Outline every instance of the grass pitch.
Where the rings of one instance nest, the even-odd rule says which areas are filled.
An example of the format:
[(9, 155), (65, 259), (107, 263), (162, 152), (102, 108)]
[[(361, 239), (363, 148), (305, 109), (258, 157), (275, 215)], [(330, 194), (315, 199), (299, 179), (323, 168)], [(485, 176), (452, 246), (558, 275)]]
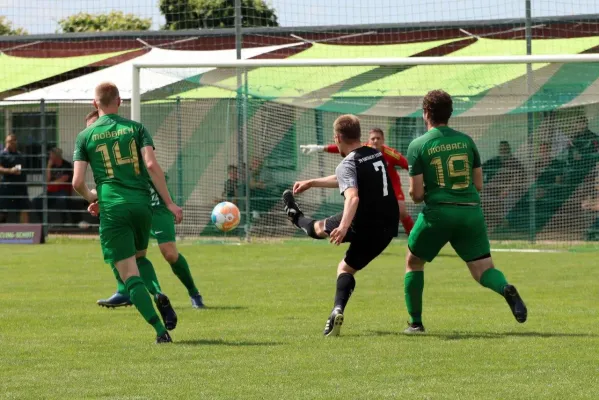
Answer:
[(415, 337), (401, 335), (407, 317), (403, 297), (403, 264), (406, 243), (396, 242), (379, 258), (357, 276), (357, 286), (347, 309), (340, 338), (322, 338), (322, 331), (334, 297), (336, 266), (345, 249), (308, 241), (270, 244), (228, 245), (180, 244), (180, 250), (189, 262), (208, 309), (192, 310), (187, 293), (153, 245), (149, 252), (164, 289), (179, 314), (179, 325), (172, 333), (174, 345), (155, 345), (153, 331), (132, 308), (109, 310), (98, 307), (95, 301), (114, 292), (115, 283), (108, 266), (102, 263), (98, 241), (53, 241), (43, 246), (0, 246), (0, 399), (374, 399), (391, 398), (442, 399), (596, 399), (599, 392), (599, 253), (591, 251), (575, 253), (494, 253), (496, 264), (518, 288), (529, 309), (529, 322), (516, 324), (503, 298), (475, 283), (462, 263), (448, 247), (425, 271), (424, 320), (428, 334)]

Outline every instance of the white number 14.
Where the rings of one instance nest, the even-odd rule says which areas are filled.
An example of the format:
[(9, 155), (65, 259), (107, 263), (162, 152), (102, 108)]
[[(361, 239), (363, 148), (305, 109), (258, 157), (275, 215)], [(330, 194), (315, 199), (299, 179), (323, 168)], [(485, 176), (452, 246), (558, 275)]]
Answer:
[(387, 196), (388, 194), (388, 184), (385, 166), (383, 162), (384, 161), (378, 161), (374, 163), (373, 164), (374, 168), (377, 172), (379, 169), (382, 173), (383, 181), (383, 196)]

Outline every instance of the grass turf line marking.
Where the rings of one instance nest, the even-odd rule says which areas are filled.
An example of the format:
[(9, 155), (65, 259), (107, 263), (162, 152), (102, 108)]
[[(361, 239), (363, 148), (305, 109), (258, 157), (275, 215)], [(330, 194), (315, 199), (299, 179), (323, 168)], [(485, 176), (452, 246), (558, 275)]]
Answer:
[(563, 250), (541, 249), (504, 249), (500, 248), (498, 249), (491, 249), (492, 252), (504, 252), (525, 253), (562, 253), (567, 252)]

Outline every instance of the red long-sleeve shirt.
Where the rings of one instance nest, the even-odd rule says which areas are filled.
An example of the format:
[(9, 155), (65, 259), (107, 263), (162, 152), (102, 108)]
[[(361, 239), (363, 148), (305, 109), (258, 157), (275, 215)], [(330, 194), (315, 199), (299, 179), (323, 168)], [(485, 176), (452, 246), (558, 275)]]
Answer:
[[(383, 145), (381, 151), (387, 164), (387, 173), (395, 192), (397, 199), (403, 201), (405, 198), (401, 186), (400, 176), (395, 168), (398, 167), (408, 171), (408, 161), (402, 154), (393, 148)], [(338, 145), (333, 144), (325, 146), (325, 152), (332, 153), (339, 153)], [(363, 145), (372, 147), (367, 142)]]

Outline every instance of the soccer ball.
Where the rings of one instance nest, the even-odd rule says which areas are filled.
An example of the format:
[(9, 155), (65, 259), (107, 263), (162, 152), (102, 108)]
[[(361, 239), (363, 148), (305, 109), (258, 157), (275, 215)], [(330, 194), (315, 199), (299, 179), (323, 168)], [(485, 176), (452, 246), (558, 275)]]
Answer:
[(221, 202), (215, 206), (212, 212), (211, 217), (212, 221), (218, 229), (224, 232), (230, 231), (234, 229), (239, 225), (240, 219), (240, 212), (237, 206), (230, 202)]

